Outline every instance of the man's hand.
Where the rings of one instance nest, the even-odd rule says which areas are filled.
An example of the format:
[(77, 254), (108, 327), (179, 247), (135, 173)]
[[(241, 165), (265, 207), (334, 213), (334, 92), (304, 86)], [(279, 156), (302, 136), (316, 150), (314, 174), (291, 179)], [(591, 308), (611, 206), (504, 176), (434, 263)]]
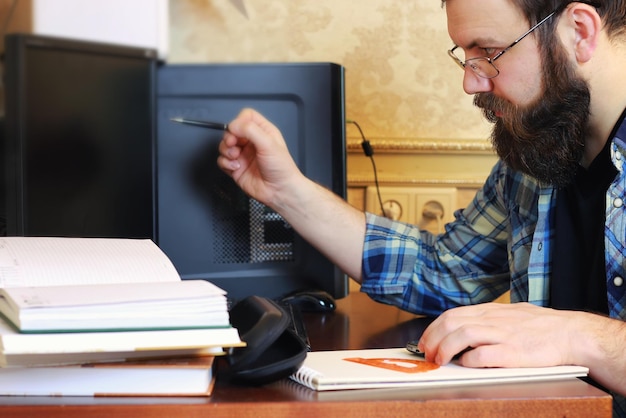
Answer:
[(457, 354), (470, 347), (459, 359), (462, 365), (469, 367), (535, 367), (568, 364), (574, 364), (570, 355), (571, 347), (579, 343), (578, 337), (571, 326), (571, 313), (538, 307), (527, 303), (508, 304), (488, 303), (451, 309), (443, 314), (432, 323), (423, 334), (419, 348), (426, 353), (426, 358), (439, 364), (446, 364)]
[(623, 353), (623, 348), (626, 344), (626, 325), (624, 321), (586, 312), (558, 310), (540, 307), (526, 303), (503, 304), (497, 303), (487, 303), (452, 309), (442, 314), (424, 332), (418, 346), (427, 360), (442, 364), (450, 362), (455, 355), (467, 349), (459, 358), (459, 364), (468, 367), (538, 367), (562, 365), (578, 365), (588, 367), (592, 378), (609, 389), (626, 396), (626, 357)]
[(218, 159), (218, 164), (221, 169), (232, 177), (242, 190), (250, 196), (271, 207), (275, 204), (277, 194), (288, 189), (292, 181), (303, 177), (290, 154), (280, 131), (269, 121), (257, 112), (251, 109), (244, 109), (233, 121), (228, 124), (228, 130), (225, 134), (219, 146), (220, 155)]

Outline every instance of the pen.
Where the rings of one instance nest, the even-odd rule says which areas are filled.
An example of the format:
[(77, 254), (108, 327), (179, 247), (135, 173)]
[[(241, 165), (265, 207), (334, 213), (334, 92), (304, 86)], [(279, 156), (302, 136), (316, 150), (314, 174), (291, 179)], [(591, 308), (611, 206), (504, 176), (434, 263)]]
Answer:
[(170, 118), (171, 121), (189, 125), (202, 127), (206, 128), (211, 129), (226, 131), (228, 130), (228, 125), (223, 123), (187, 119), (180, 117)]

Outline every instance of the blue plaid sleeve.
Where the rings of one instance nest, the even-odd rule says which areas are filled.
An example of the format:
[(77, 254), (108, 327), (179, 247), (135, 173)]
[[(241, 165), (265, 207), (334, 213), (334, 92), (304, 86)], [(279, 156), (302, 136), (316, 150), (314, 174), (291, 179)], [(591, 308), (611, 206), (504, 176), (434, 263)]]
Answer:
[(482, 188), (468, 207), (455, 213), (455, 220), (447, 225), (444, 234), (435, 235), (411, 225), (391, 220), (368, 213), (362, 270), (362, 283), (361, 290), (377, 301), (394, 305), (411, 312), (428, 315), (437, 315), (451, 307), (491, 301), (510, 289), (509, 245), (511, 234), (510, 209), (512, 204), (507, 194), (519, 192), (519, 182), (512, 182), (509, 171), (498, 162)]

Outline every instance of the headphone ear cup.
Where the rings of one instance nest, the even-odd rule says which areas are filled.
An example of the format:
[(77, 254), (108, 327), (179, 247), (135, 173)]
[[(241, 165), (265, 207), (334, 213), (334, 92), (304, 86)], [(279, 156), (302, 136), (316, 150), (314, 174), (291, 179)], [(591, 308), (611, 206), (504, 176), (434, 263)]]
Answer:
[(306, 347), (300, 338), (295, 335), (291, 330), (285, 330), (274, 343), (273, 343), (264, 351), (260, 355), (256, 360), (244, 368), (239, 368), (233, 371), (232, 376), (235, 380), (252, 385), (260, 385), (269, 383), (289, 376), (297, 371), (305, 360), (307, 353)]
[(307, 348), (303, 341), (288, 328), (291, 320), (287, 312), (272, 300), (258, 296), (250, 296), (236, 304), (230, 311), (230, 320), (232, 325), (239, 330), (241, 339), (246, 343), (246, 347), (236, 347), (231, 350), (228, 358), (232, 379), (245, 383), (258, 385), (268, 383), (286, 377), (295, 372), (299, 368), (306, 357)]

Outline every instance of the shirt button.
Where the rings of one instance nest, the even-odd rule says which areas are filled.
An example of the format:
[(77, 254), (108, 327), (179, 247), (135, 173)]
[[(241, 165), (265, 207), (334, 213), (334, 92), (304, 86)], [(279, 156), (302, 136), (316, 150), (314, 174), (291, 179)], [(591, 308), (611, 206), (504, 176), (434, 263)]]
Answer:
[(621, 277), (618, 276), (613, 279), (614, 286), (615, 285), (617, 287), (621, 287), (623, 285), (624, 281), (625, 280)]
[(621, 198), (617, 198), (613, 200), (613, 205), (615, 208), (619, 208), (622, 207), (624, 202), (623, 201)]

